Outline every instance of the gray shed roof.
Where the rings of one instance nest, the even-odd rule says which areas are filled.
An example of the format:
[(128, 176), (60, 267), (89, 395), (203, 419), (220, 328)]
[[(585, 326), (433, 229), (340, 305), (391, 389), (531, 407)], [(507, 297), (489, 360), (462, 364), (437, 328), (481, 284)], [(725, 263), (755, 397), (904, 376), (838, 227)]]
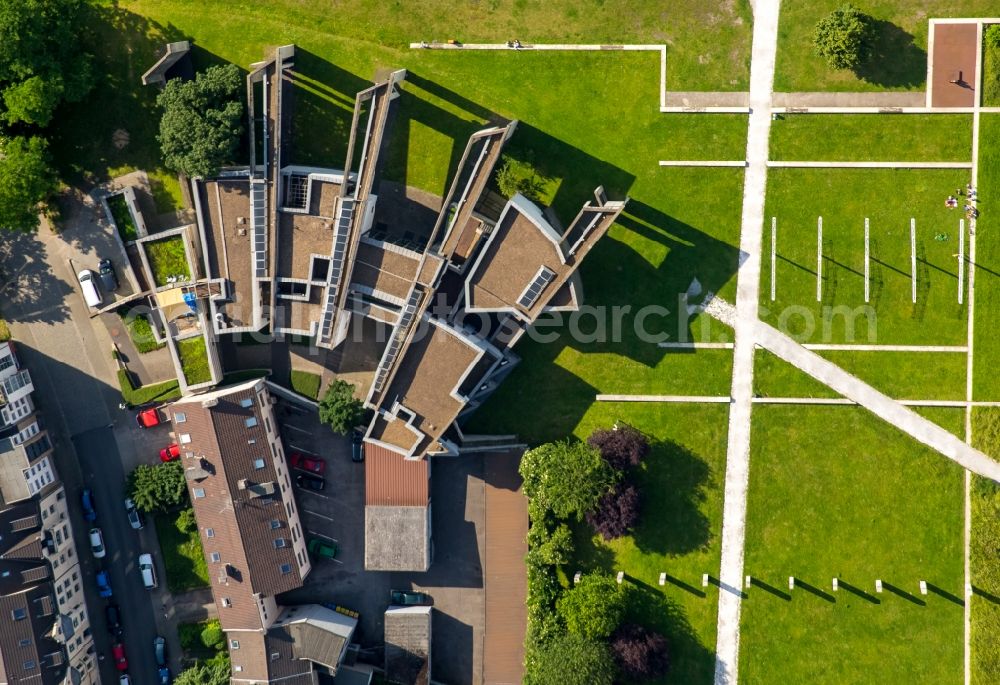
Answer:
[(426, 571), (430, 565), (430, 506), (365, 506), (365, 570), (400, 571)]
[(385, 612), (385, 668), (387, 680), (412, 685), (430, 682), (431, 635), (432, 607), (392, 607)]

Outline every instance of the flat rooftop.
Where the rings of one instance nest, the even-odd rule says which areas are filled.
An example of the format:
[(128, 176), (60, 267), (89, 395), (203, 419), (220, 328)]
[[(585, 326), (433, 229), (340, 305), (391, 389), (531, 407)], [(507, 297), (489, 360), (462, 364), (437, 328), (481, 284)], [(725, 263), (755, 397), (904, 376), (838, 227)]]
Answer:
[(199, 184), (203, 206), (203, 216), (207, 243), (205, 249), (208, 254), (212, 277), (223, 277), (230, 280), (238, 307), (228, 307), (225, 312), (232, 318), (235, 325), (250, 325), (252, 319), (253, 283), (249, 181), (245, 179), (224, 179)]
[(277, 273), (279, 277), (311, 280), (311, 258), (313, 254), (330, 256), (333, 238), (332, 219), (285, 212), (280, 212), (279, 216), (277, 236)]

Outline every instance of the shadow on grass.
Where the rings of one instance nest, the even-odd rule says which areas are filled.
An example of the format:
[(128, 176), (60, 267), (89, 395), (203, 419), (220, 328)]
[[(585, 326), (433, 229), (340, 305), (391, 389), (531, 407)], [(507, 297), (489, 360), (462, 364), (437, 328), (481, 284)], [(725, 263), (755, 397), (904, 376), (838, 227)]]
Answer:
[[(972, 594), (982, 598), (994, 604), (1000, 604), (1000, 597), (974, 585), (972, 587)], [(928, 583), (928, 589), (933, 592), (950, 600), (964, 606), (964, 602), (956, 596)]]
[(629, 577), (630, 588), (628, 605), (626, 611), (626, 622), (634, 622), (661, 633), (667, 638), (671, 646), (671, 682), (684, 683), (708, 683), (712, 681), (715, 667), (715, 652), (700, 642), (681, 608), (664, 596), (658, 589)]
[(836, 598), (832, 595), (811, 584), (796, 577), (795, 580), (795, 587), (800, 588), (830, 603), (836, 603)]
[(881, 600), (869, 593), (839, 578), (838, 582), (839, 588), (840, 588), (852, 594), (873, 604), (881, 604)]
[(705, 499), (704, 489), (709, 481), (710, 469), (705, 461), (684, 447), (670, 441), (655, 441), (641, 468), (633, 476), (643, 495), (640, 521), (633, 534), (636, 545), (641, 551), (672, 555), (682, 554), (704, 548), (710, 540), (709, 523), (700, 508)]
[(926, 602), (918, 597), (915, 596), (911, 593), (883, 580), (883, 588), (888, 591), (919, 606), (926, 606)]
[(757, 588), (763, 590), (768, 593), (785, 601), (790, 601), (792, 596), (788, 593), (756, 577), (752, 578), (751, 588)]
[(856, 69), (855, 74), (862, 80), (885, 87), (914, 87), (926, 82), (927, 52), (914, 43), (914, 36), (895, 24), (884, 20), (874, 20), (876, 40), (871, 59)]
[(696, 596), (703, 598), (707, 596), (704, 591), (689, 584), (670, 574), (665, 574), (665, 580), (671, 584), (684, 590)]

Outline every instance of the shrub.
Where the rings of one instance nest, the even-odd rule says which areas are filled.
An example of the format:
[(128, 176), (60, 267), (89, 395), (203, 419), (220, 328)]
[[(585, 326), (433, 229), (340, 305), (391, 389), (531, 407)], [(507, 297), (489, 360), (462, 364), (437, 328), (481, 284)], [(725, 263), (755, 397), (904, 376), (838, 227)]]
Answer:
[(588, 639), (600, 640), (609, 637), (620, 624), (625, 610), (626, 596), (624, 587), (609, 575), (597, 574), (589, 574), (582, 577), (579, 583), (565, 592), (556, 602), (557, 611), (570, 633)]
[(319, 417), (321, 422), (330, 426), (331, 430), (335, 433), (344, 435), (351, 431), (360, 421), (363, 415), (364, 404), (354, 396), (355, 387), (351, 384), (339, 379), (333, 381), (327, 389), (326, 393), (319, 403)]
[[(539, 565), (561, 565), (569, 562), (574, 550), (572, 533), (568, 526), (561, 524), (553, 532), (544, 531), (544, 527), (533, 527), (529, 533), (529, 563), (535, 563)], [(545, 532), (536, 533), (533, 541), (532, 532), (540, 529)]]
[(213, 649), (221, 649), (224, 641), (224, 634), (218, 621), (210, 621), (204, 628), (201, 633), (200, 638), (202, 643), (206, 648)]
[(180, 532), (184, 533), (188, 533), (192, 531), (197, 527), (197, 523), (193, 508), (190, 507), (181, 511), (176, 518), (175, 525)]
[(1000, 49), (1000, 24), (992, 24), (987, 26), (984, 35), (984, 42), (987, 47)]
[(586, 520), (591, 527), (606, 540), (610, 540), (621, 537), (629, 533), (634, 527), (638, 519), (640, 508), (640, 497), (638, 489), (633, 484), (620, 484), (601, 498), (593, 511), (587, 513)]
[(598, 449), (606, 461), (616, 470), (623, 470), (629, 467), (637, 467), (648, 454), (650, 449), (649, 442), (645, 435), (637, 429), (626, 424), (616, 424), (612, 429), (595, 431), (588, 439), (588, 444)]
[(11, 340), (11, 333), (8, 325), (6, 321), (0, 318), (0, 342), (6, 342)]
[(574, 517), (579, 521), (617, 481), (617, 475), (602, 457), (599, 451), (585, 443), (562, 441), (544, 444), (525, 453), (521, 460), (519, 470), (524, 482), (524, 492), (538, 507), (551, 510), (556, 517), (563, 519)]
[(614, 660), (624, 675), (633, 680), (646, 680), (659, 678), (666, 674), (669, 667), (669, 646), (665, 637), (635, 624), (625, 624), (618, 628), (611, 638), (610, 645)]
[(818, 22), (814, 30), (813, 42), (816, 53), (825, 59), (830, 68), (855, 70), (872, 56), (875, 40), (875, 26), (872, 18), (862, 12), (857, 8), (849, 4), (839, 8)]
[(508, 156), (504, 155), (495, 176), (496, 182), (501, 194), (510, 199), (518, 193), (530, 200), (537, 202), (541, 201), (544, 190), (544, 183), (530, 163), (520, 162)]
[(152, 466), (141, 464), (129, 474), (126, 490), (135, 503), (138, 509), (147, 512), (171, 510), (187, 501), (187, 491), (183, 465), (177, 460)]
[(600, 642), (593, 641), (574, 635), (564, 635), (554, 639), (547, 644), (530, 650), (527, 656), (524, 683), (530, 685), (611, 685), (615, 675), (615, 665), (607, 645)]

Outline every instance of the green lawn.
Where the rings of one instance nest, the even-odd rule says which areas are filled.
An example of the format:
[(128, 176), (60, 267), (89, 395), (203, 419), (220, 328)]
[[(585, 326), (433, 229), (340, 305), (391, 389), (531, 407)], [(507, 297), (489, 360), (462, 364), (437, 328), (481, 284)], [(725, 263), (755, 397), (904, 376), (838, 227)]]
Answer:
[[(996, 675), (1000, 670), (1000, 644), (996, 638), (1000, 629), (1000, 561), (997, 554), (997, 542), (1000, 538), (1000, 487), (992, 481), (973, 475), (970, 496), (972, 522), (970, 546), (970, 573), (974, 592), (971, 603), (971, 681), (976, 685), (989, 685), (996, 681)], [(1000, 459), (1000, 410), (993, 407), (981, 407), (973, 409), (973, 444), (994, 459)]]
[(776, 160), (816, 161), (821, 160), (852, 161), (947, 161), (970, 162), (972, 127), (972, 115), (860, 114), (853, 115), (823, 114), (785, 114), (771, 125), (770, 158)]
[(778, 49), (774, 87), (776, 91), (844, 91), (923, 90), (926, 81), (928, 19), (951, 17), (992, 17), (996, 15), (996, 4), (991, 0), (956, 0), (948, 2), (919, 0), (870, 0), (855, 5), (877, 20), (876, 59), (858, 72), (832, 70), (813, 51), (812, 34), (817, 21), (844, 4), (843, 0), (789, 0), (782, 3), (779, 21)]
[(973, 368), (974, 400), (1000, 400), (995, 373), (1000, 360), (1000, 338), (996, 333), (1000, 328), (1000, 215), (995, 208), (1000, 207), (1000, 114), (983, 114), (981, 118), (978, 188), (982, 213), (977, 222), (977, 244), (975, 276), (974, 364)]
[(157, 514), (153, 516), (160, 546), (162, 559), (165, 569), (167, 586), (170, 592), (176, 594), (203, 587), (207, 587), (209, 583), (208, 571), (197, 528), (191, 532), (183, 533), (175, 526), (175, 515), (167, 514)]
[(158, 343), (155, 338), (147, 315), (134, 315), (127, 314), (121, 316), (131, 339), (138, 352), (143, 353), (154, 351), (163, 347), (163, 343)]
[(190, 279), (190, 275), (183, 238), (179, 234), (164, 239), (143, 243), (144, 248), (154, 277), (154, 281), (157, 286), (167, 285), (169, 277), (182, 276), (184, 281)]
[(293, 369), (290, 375), (290, 379), (292, 390), (304, 396), (314, 400), (318, 399), (321, 381), (321, 376), (317, 374)]
[[(798, 337), (802, 342), (960, 345), (966, 342), (966, 306), (957, 304), (957, 260), (960, 211), (944, 208), (944, 199), (969, 180), (966, 170), (830, 169), (771, 169), (764, 222), (777, 218), (777, 253), (776, 302), (770, 302), (770, 229), (766, 227), (761, 290), (761, 318)], [(870, 309), (864, 303), (864, 218), (870, 218), (871, 254), (871, 280)], [(817, 218), (823, 216), (823, 281), (822, 302), (816, 302)], [(912, 303), (910, 218), (916, 218), (917, 302)]]
[[(1000, 43), (994, 45), (985, 35), (991, 28), (987, 27), (984, 36), (982, 94), (982, 106), (995, 107), (1000, 106)], [(1000, 38), (1000, 26), (994, 24), (991, 29), (999, 34)]]
[(190, 337), (176, 342), (178, 353), (187, 385), (195, 385), (211, 381), (212, 377), (205, 340), (203, 336)]
[[(966, 395), (966, 353), (827, 351), (823, 350), (816, 353), (894, 399), (921, 400), (964, 400)], [(762, 349), (755, 353), (754, 391), (760, 397), (814, 397), (821, 398), (840, 397), (837, 393), (786, 362)]]
[[(662, 682), (689, 685), (713, 682), (718, 589), (713, 585), (703, 591), (700, 577), (706, 572), (717, 575), (719, 565), (722, 498), (725, 464), (728, 408), (723, 405), (683, 405), (599, 403), (592, 406), (574, 432), (582, 438), (621, 419), (653, 437), (653, 449), (636, 478), (643, 498), (639, 525), (633, 535), (606, 543), (582, 524), (576, 531), (576, 564), (565, 569), (570, 578), (577, 571), (602, 570), (611, 574), (624, 570), (637, 593), (629, 613), (634, 620), (664, 633), (671, 642), (671, 671)], [(661, 572), (668, 572), (671, 581), (661, 588), (657, 583)]]
[[(768, 683), (938, 683), (961, 682), (963, 646), (963, 472), (956, 464), (903, 435), (858, 407), (759, 407), (754, 408), (745, 569), (755, 580), (742, 609), (740, 681), (756, 685)], [(954, 430), (961, 427), (962, 411), (936, 410), (931, 417)], [(918, 592), (920, 579), (940, 589), (924, 597)], [(794, 575), (799, 586), (788, 595), (788, 576)], [(874, 579), (882, 578), (885, 592), (876, 595)], [(831, 591), (831, 578), (840, 578), (840, 591)]]
[(181, 396), (177, 380), (172, 380), (136, 388), (133, 384), (128, 371), (119, 369), (117, 373), (118, 380), (123, 400), (131, 406), (136, 407), (155, 402), (166, 402), (177, 399)]
[(138, 236), (138, 230), (135, 222), (129, 210), (125, 197), (121, 193), (107, 198), (107, 202), (117, 229), (123, 241), (134, 241)]

